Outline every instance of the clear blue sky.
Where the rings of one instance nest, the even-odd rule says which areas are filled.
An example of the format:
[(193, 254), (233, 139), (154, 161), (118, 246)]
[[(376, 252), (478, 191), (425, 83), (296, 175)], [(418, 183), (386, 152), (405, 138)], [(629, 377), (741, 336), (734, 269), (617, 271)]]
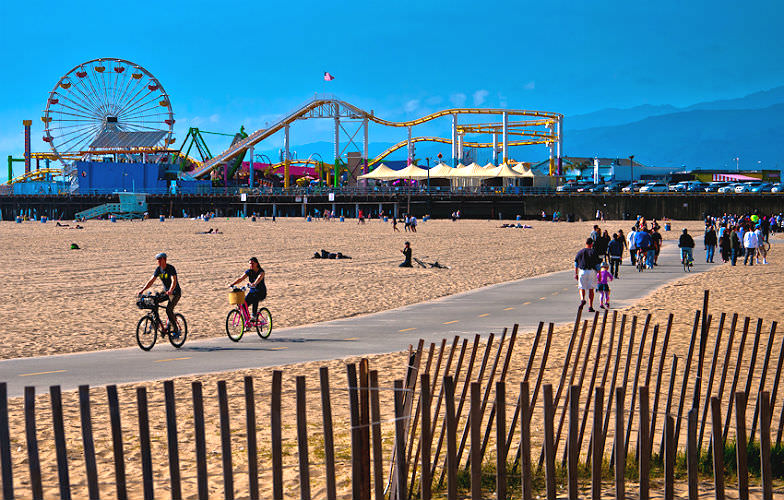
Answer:
[[(43, 151), (41, 113), (48, 93), (62, 74), (79, 63), (97, 57), (120, 57), (141, 64), (159, 78), (171, 97), (179, 132), (191, 124), (210, 130), (233, 132), (242, 124), (253, 130), (318, 92), (329, 92), (389, 119), (412, 117), (455, 104), (541, 109), (578, 114), (605, 108), (653, 104), (689, 105), (695, 102), (734, 97), (784, 84), (780, 50), (784, 43), (782, 4), (774, 2), (696, 1), (637, 2), (600, 0), (589, 2), (479, 2), (458, 0), (447, 2), (207, 2), (178, 0), (166, 2), (0, 2), (0, 63), (0, 158), (4, 169), (6, 155), (21, 156), (23, 149), (21, 119), (34, 119), (34, 149)], [(294, 143), (330, 140), (328, 122), (294, 131)], [(374, 133), (370, 141), (400, 140), (400, 130)], [(337, 80), (324, 84), (322, 72), (330, 71)]]

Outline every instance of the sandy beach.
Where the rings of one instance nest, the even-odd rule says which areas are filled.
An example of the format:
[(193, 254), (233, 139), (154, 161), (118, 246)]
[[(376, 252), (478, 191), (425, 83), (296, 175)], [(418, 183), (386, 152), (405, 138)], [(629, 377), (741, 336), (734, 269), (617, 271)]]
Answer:
[[(3, 348), (5, 357), (133, 345), (131, 327), (139, 313), (132, 305), (132, 294), (151, 270), (151, 256), (167, 241), (179, 241), (186, 250), (168, 251), (183, 277), (183, 311), (192, 321), (194, 336), (224, 335), (219, 325), (226, 308), (223, 284), (241, 270), (251, 247), (269, 274), (270, 297), (267, 302), (280, 326), (371, 312), (503, 281), (567, 268), (593, 223), (558, 224), (533, 223), (533, 229), (500, 229), (495, 221), (427, 222), (417, 234), (391, 233), (391, 227), (375, 221), (365, 225), (295, 221), (221, 221), (176, 221), (114, 224), (94, 222), (81, 231), (29, 225), (0, 225), (0, 229), (22, 271), (4, 268), (5, 278), (20, 286), (6, 289), (4, 336), (13, 333), (8, 325), (21, 323), (39, 334)], [(645, 315), (652, 314), (651, 324), (665, 326), (669, 312), (675, 315), (668, 353), (686, 357), (695, 309), (701, 308), (704, 289), (711, 290), (710, 312), (718, 317), (721, 313), (747, 315), (764, 318), (763, 332), (782, 317), (772, 301), (782, 293), (782, 257), (775, 242), (769, 265), (750, 268), (719, 265), (704, 274), (688, 275), (658, 290), (618, 314), (639, 317), (638, 337)], [(181, 378), (176, 382), (184, 495), (195, 498), (196, 488), (190, 383), (198, 379), (204, 386), (211, 496), (222, 495), (217, 380), (228, 381), (235, 487), (240, 499), (247, 495), (243, 376), (254, 377), (262, 496), (271, 495), (269, 403), (272, 368)], [(287, 498), (299, 495), (294, 400), (295, 376), (306, 375), (311, 477), (313, 497), (324, 497), (324, 462), (318, 368), (329, 367), (339, 475), (339, 498), (350, 498), (350, 428), (345, 366), (359, 357), (283, 367), (284, 485)], [(392, 395), (393, 380), (404, 378), (407, 352), (369, 356), (370, 369), (379, 371), (386, 478), (394, 434)], [(162, 382), (143, 384), (149, 390), (155, 483), (161, 497), (169, 492)], [(132, 498), (142, 498), (135, 386), (120, 387), (129, 486)], [(111, 442), (105, 389), (92, 389), (93, 419), (103, 496), (114, 496)], [(86, 494), (77, 393), (64, 393), (67, 438), (75, 495)], [(56, 496), (57, 488), (48, 396), (38, 397), (38, 428), (47, 497)], [(520, 331), (511, 354), (507, 394), (509, 420), (536, 332)], [(542, 383), (558, 386), (572, 329), (570, 324), (555, 327)], [(26, 463), (22, 401), (16, 398), (10, 405), (15, 469), (22, 489), (29, 483)], [(398, 269), (397, 248), (405, 238), (411, 241), (416, 254), (448, 264), (452, 270)], [(44, 316), (34, 321), (10, 304), (19, 297), (9, 290), (30, 290), (30, 300), (47, 301)], [(311, 253), (322, 248), (351, 255), (351, 261), (309, 260)], [(535, 444), (541, 444), (541, 395), (531, 424)], [(579, 364), (595, 365), (598, 338), (585, 358), (585, 347)], [(476, 378), (487, 344), (479, 343), (471, 380)], [(544, 334), (533, 362), (537, 374), (545, 340)], [(320, 290), (311, 300), (301, 301), (303, 288)], [(699, 235), (700, 222), (676, 223), (675, 228), (686, 226)], [(209, 227), (219, 227), (223, 235), (194, 234)], [(610, 346), (608, 333), (602, 342), (600, 366)], [(50, 293), (34, 299), (32, 292), (48, 285)], [(636, 362), (636, 352), (628, 360), (624, 349), (621, 366)], [(490, 350), (491, 363), (501, 339), (497, 336)], [(80, 242), (81, 251), (65, 250), (71, 241)], [(466, 362), (460, 372), (458, 390), (467, 374)], [(35, 341), (43, 331), (48, 332), (46, 345)], [(628, 222), (609, 222), (609, 228), (625, 227)], [(493, 439), (485, 460), (494, 460)], [(717, 331), (713, 322), (709, 353)], [(47, 330), (33, 329), (50, 320)], [(106, 313), (117, 310), (115, 322)], [(670, 240), (679, 232), (663, 233)], [(662, 375), (669, 380), (668, 365)], [(581, 408), (588, 393), (583, 390)], [(607, 442), (614, 437), (610, 427)]]

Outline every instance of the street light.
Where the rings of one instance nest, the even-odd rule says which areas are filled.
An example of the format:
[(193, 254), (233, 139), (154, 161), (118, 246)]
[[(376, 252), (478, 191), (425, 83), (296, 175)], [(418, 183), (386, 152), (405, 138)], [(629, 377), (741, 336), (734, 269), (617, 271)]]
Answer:
[(634, 155), (630, 155), (629, 157), (630, 161), (630, 175), (631, 179), (630, 188), (630, 193), (634, 194), (634, 184), (633, 167), (633, 163)]

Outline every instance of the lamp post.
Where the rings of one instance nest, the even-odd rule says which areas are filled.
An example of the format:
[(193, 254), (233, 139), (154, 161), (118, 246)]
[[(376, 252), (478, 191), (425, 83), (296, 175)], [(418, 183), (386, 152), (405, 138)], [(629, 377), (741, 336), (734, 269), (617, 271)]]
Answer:
[(633, 194), (634, 192), (634, 184), (633, 167), (633, 163), (634, 155), (630, 155), (629, 157), (630, 161), (630, 175), (631, 179), (630, 188), (630, 193)]
[(428, 169), (427, 172), (427, 187), (428, 195), (430, 192), (430, 158), (428, 157), (426, 157), (426, 161)]

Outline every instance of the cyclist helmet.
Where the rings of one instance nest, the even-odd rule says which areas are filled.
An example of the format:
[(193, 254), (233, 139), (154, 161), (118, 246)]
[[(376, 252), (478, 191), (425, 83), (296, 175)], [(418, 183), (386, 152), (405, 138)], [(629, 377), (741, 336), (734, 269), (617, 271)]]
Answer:
[(156, 260), (162, 259), (166, 259), (167, 257), (166, 253), (162, 252), (159, 252), (155, 257)]

